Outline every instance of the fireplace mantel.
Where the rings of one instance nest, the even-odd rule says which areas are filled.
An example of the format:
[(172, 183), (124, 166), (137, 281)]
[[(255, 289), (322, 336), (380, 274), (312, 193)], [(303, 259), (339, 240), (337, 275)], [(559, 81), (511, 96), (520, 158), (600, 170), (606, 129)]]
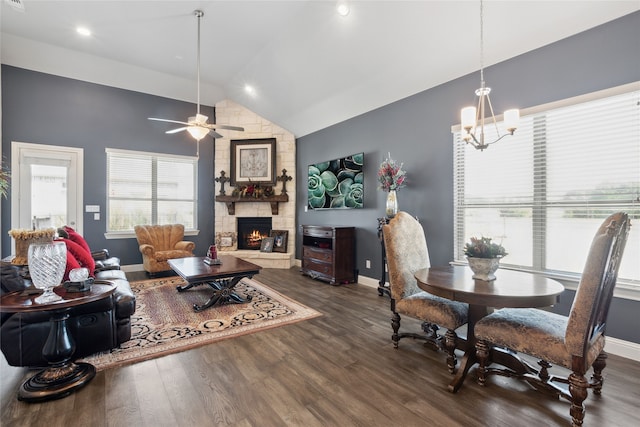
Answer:
[(278, 206), (280, 202), (288, 202), (289, 199), (288, 194), (281, 194), (268, 197), (259, 198), (218, 195), (215, 198), (216, 202), (221, 202), (226, 204), (229, 215), (235, 215), (235, 203), (270, 203), (271, 207), (272, 215), (278, 215)]

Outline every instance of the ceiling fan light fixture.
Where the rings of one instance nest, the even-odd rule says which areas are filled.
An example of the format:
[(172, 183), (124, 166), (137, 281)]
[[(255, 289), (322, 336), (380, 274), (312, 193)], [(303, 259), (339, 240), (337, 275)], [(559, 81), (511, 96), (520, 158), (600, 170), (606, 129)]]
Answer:
[(199, 126), (189, 126), (187, 129), (191, 136), (198, 141), (205, 137), (209, 132), (210, 131), (208, 128)]

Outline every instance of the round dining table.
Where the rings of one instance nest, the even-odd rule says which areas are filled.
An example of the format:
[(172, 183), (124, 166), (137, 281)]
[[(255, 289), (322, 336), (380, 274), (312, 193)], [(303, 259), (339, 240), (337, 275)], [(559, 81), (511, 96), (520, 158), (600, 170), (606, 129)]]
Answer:
[[(449, 391), (454, 393), (458, 391), (465, 379), (469, 370), (477, 361), (475, 350), (475, 342), (474, 329), (476, 322), (496, 308), (511, 307), (519, 308), (532, 307), (547, 307), (558, 303), (560, 294), (564, 291), (564, 286), (559, 282), (539, 274), (505, 269), (499, 269), (496, 273), (496, 279), (492, 281), (476, 280), (472, 278), (473, 273), (468, 266), (450, 266), (434, 267), (418, 270), (414, 275), (420, 288), (428, 293), (452, 300), (469, 304), (469, 309), (466, 341), (464, 345), (465, 352), (459, 368), (454, 378), (448, 386)], [(498, 362), (505, 365), (511, 365), (519, 361), (506, 360), (511, 356), (502, 354)], [(520, 370), (528, 368), (519, 366)]]

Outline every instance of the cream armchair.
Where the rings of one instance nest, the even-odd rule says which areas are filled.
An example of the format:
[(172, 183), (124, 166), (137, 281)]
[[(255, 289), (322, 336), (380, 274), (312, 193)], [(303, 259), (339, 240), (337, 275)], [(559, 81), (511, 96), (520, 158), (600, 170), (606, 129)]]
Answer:
[(181, 224), (173, 224), (169, 225), (136, 225), (134, 228), (139, 246), (143, 259), (144, 270), (153, 275), (156, 273), (172, 270), (167, 261), (171, 259), (194, 256), (195, 242), (183, 241), (184, 235), (184, 226)]

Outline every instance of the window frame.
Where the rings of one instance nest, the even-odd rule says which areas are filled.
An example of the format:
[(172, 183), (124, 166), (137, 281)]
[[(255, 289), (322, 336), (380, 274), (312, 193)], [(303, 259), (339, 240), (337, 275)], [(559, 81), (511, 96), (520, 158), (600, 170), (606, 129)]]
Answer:
[[(461, 127), (458, 123), (451, 128), (453, 134), (454, 148), (453, 160), (454, 198), (454, 251), (452, 264), (464, 265), (466, 262), (461, 254), (464, 243), (464, 217), (465, 209), (473, 206), (466, 206), (460, 201), (464, 199), (464, 163), (458, 163), (461, 157), (464, 162), (464, 156), (460, 154), (459, 150), (465, 150), (467, 145), (461, 137)], [(535, 202), (531, 200), (532, 221), (537, 221), (537, 226), (533, 228), (532, 249), (533, 253), (532, 266), (521, 266), (504, 264), (501, 268), (513, 269), (537, 273), (566, 282), (568, 289), (576, 289), (580, 278), (580, 273), (544, 269), (544, 253), (547, 240), (536, 237), (535, 233), (544, 230), (546, 214), (542, 212), (542, 216), (537, 216)], [(549, 111), (633, 92), (640, 91), (640, 82), (631, 83), (575, 97), (565, 99), (521, 110), (521, 116), (535, 118)], [(615, 291), (615, 296), (640, 301), (640, 280), (632, 279), (619, 279)], [(552, 207), (553, 202), (545, 200), (542, 210), (545, 211)], [(546, 189), (534, 189), (534, 201), (540, 194), (536, 191), (542, 191), (546, 197)], [(539, 142), (534, 138), (534, 149), (539, 149)], [(638, 199), (630, 202), (632, 206), (637, 206)], [(496, 116), (496, 120), (500, 123), (503, 116)], [(497, 149), (503, 141), (490, 149)], [(546, 173), (546, 162), (541, 173)], [(538, 182), (534, 178), (534, 186)], [(561, 202), (562, 205), (572, 203)], [(541, 179), (543, 183), (547, 179)], [(538, 165), (534, 163), (534, 168)]]
[[(109, 165), (111, 155), (128, 156), (132, 158), (147, 158), (151, 160), (154, 165), (159, 161), (166, 161), (179, 160), (183, 162), (193, 163), (193, 198), (188, 200), (182, 199), (175, 201), (187, 201), (193, 204), (193, 228), (185, 228), (185, 236), (194, 236), (199, 234), (198, 225), (198, 201), (198, 178), (199, 172), (198, 168), (199, 160), (197, 156), (190, 156), (129, 150), (108, 148), (105, 148), (106, 157), (106, 211), (105, 215), (106, 227), (105, 238), (110, 239), (131, 238), (135, 238), (135, 232), (133, 229), (129, 230), (118, 230), (114, 231), (109, 229), (110, 217), (110, 206), (112, 198), (109, 194), (110, 181), (111, 173)], [(152, 205), (152, 223), (157, 224), (157, 206), (158, 202), (166, 201), (175, 199), (162, 199), (158, 198), (157, 189), (156, 185), (158, 181), (157, 176), (157, 168), (154, 166), (151, 171), (153, 175), (151, 179), (153, 187), (151, 199)], [(140, 200), (149, 201), (148, 197), (141, 199), (126, 199), (129, 200)]]

